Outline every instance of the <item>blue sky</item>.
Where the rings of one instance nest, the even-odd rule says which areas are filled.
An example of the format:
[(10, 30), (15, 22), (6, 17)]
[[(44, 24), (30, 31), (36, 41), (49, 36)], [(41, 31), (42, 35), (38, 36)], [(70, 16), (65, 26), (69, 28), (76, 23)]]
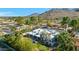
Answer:
[(46, 11), (50, 10), (50, 8), (0, 8), (0, 16), (25, 16), (30, 15), (34, 13), (42, 13)]

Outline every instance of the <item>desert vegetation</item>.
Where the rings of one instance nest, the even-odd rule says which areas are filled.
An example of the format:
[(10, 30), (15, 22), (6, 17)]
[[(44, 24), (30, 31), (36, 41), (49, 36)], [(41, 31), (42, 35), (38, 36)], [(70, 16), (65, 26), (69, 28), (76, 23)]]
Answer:
[[(78, 32), (79, 33), (79, 18), (78, 17), (74, 17), (73, 14), (72, 15), (69, 15), (69, 13), (71, 13), (71, 12), (67, 12), (67, 11), (58, 11), (56, 10), (56, 11), (52, 11), (52, 14), (50, 12), (51, 12), (51, 9), (50, 12), (46, 12), (41, 15), (37, 15), (37, 16), (25, 16), (23, 17), (23, 16), (18, 16), (18, 17), (0, 17), (0, 37), (1, 39), (0, 39), (0, 42), (2, 42), (9, 46), (6, 50), (11, 50), (11, 49), (16, 51), (78, 51), (79, 50), (79, 41), (78, 40), (79, 40), (79, 37), (78, 36), (79, 36)], [(52, 40), (53, 40), (53, 39), (51, 40), (51, 33), (49, 33), (45, 31), (40, 34), (40, 37), (42, 37), (40, 39), (39, 38), (37, 39), (36, 38), (33, 38), (33, 35), (32, 38), (30, 36), (26, 35), (27, 32), (30, 32), (38, 28), (43, 28), (43, 27), (47, 29), (54, 29), (57, 30), (60, 33), (58, 35), (54, 35), (55, 38), (54, 38), (54, 40), (56, 44), (55, 44), (55, 46), (53, 47), (53, 46), (51, 47), (51, 44), (48, 43), (51, 43)], [(77, 15), (76, 13), (79, 11), (77, 10), (77, 12), (72, 12), (73, 13)], [(52, 16), (52, 14), (55, 14), (56, 16)], [(39, 33), (37, 33), (37, 35), (39, 37), (38, 35)], [(4, 44), (0, 44), (0, 45), (4, 45)], [(59, 15), (61, 13), (61, 16)], [(66, 14), (68, 14), (68, 16)], [(73, 16), (72, 18), (71, 16)], [(54, 34), (53, 32), (52, 34)], [(35, 39), (34, 41), (33, 39)], [(2, 46), (0, 46), (1, 48)], [(57, 15), (56, 15), (57, 12)], [(65, 13), (65, 16), (64, 13)], [(9, 49), (10, 46), (10, 49)], [(65, 12), (63, 13), (63, 12)], [(58, 14), (58, 13), (60, 13)], [(46, 43), (44, 44), (44, 43)], [(54, 13), (55, 12), (55, 13)], [(67, 13), (66, 12), (67, 12)], [(63, 15), (62, 14), (63, 14)], [(70, 16), (70, 17), (69, 16)], [(40, 31), (39, 32), (40, 32)], [(77, 36), (77, 37), (76, 36)], [(33, 38), (33, 39), (32, 39)], [(37, 41), (38, 40), (38, 41)], [(46, 40), (47, 40), (47, 41)], [(45, 41), (45, 42), (44, 42)], [(76, 44), (77, 43), (77, 44)]]

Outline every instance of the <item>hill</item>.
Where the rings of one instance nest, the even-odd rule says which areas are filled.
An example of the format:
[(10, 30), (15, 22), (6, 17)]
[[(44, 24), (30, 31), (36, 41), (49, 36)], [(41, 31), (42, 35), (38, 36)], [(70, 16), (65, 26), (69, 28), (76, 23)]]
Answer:
[(56, 10), (51, 9), (51, 10), (45, 12), (39, 15), (41, 18), (46, 19), (53, 19), (60, 18), (66, 16), (70, 17), (71, 18), (75, 18), (79, 17), (79, 12), (73, 10), (69, 10), (59, 9), (54, 9)]

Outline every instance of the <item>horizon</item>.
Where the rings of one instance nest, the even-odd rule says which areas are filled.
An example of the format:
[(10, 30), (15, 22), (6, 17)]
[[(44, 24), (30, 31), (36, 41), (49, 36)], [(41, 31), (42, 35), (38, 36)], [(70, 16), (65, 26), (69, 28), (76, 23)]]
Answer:
[(75, 8), (0, 8), (0, 17), (13, 17), (24, 16), (28, 16), (36, 13), (37, 14), (41, 14), (45, 12), (53, 9), (54, 10), (63, 10), (61, 9), (66, 10), (74, 11)]
[(0, 8), (0, 17), (4, 17), (13, 16), (26, 16), (30, 15), (34, 13), (36, 13), (40, 14), (45, 12), (51, 9), (52, 8)]

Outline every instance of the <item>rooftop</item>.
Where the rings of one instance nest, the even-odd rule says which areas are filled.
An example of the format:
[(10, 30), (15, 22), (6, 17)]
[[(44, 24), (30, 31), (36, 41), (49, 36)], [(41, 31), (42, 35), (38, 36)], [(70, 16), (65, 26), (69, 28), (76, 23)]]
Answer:
[(40, 34), (43, 32), (45, 32), (51, 35), (49, 36), (52, 38), (54, 38), (54, 36), (59, 34), (59, 32), (53, 29), (48, 29), (44, 28), (46, 29), (42, 28), (37, 28), (39, 29), (36, 29), (30, 32), (27, 32), (27, 34), (38, 37), (40, 37)]

